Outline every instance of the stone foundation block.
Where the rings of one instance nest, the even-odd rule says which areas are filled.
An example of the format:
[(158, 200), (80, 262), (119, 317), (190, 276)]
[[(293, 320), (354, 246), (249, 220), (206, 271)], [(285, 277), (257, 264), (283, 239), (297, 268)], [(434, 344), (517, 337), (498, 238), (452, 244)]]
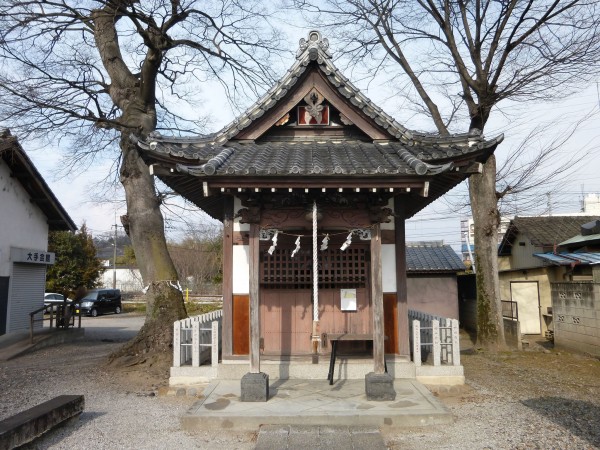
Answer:
[(261, 372), (259, 373), (246, 373), (241, 379), (241, 402), (266, 402), (269, 397), (269, 376), (265, 373)]
[(371, 372), (365, 376), (365, 385), (367, 400), (372, 401), (393, 401), (396, 397), (396, 393), (393, 384), (393, 378), (388, 373), (378, 374)]

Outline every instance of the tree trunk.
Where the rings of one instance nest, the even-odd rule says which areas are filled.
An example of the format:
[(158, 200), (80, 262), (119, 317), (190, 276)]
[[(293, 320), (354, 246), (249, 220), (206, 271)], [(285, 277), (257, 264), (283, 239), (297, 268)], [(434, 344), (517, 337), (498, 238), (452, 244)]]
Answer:
[(474, 238), (475, 250), (475, 260), (477, 291), (477, 336), (478, 344), (490, 349), (497, 350), (505, 347), (505, 342), (500, 293), (498, 273), (498, 229), (500, 222), (500, 215), (497, 207), (496, 186), (496, 163), (495, 158), (493, 154), (484, 165), (482, 174), (473, 174), (469, 180), (469, 190), (475, 230)]
[(142, 159), (136, 146), (125, 135), (121, 139), (122, 161), (120, 179), (125, 190), (127, 207), (128, 231), (144, 284), (149, 287), (146, 295), (146, 322), (136, 337), (113, 355), (112, 359), (117, 357), (153, 354), (160, 360), (171, 360), (173, 336), (173, 322), (187, 317), (182, 293), (176, 287), (178, 278), (176, 270), (167, 249), (163, 218), (160, 209), (160, 201), (156, 195), (154, 183), (147, 166)]

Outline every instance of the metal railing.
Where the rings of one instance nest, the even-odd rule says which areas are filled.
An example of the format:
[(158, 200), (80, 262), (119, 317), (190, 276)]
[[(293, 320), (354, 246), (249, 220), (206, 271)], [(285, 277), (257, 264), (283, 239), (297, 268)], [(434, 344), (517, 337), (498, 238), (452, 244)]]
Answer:
[(460, 357), (459, 324), (458, 320), (433, 315), (419, 311), (409, 310), (409, 324), (411, 331), (410, 333), (414, 364), (418, 366), (422, 365), (423, 359), (428, 360), (427, 356), (432, 355), (432, 362), (434, 366), (447, 365), (460, 366)]
[(183, 365), (190, 365), (194, 367), (198, 367), (210, 358), (212, 367), (218, 366), (219, 350), (221, 343), (221, 332), (222, 310), (217, 310), (197, 316), (190, 317), (179, 321), (174, 322), (173, 363), (173, 367), (179, 367)]
[(518, 306), (517, 302), (513, 301), (501, 300), (502, 308), (502, 316), (509, 319), (518, 321)]
[[(62, 328), (75, 327), (75, 319), (78, 318), (78, 328), (81, 328), (81, 311), (78, 307), (74, 313), (73, 310), (76, 306), (69, 304), (64, 305), (63, 304), (45, 305), (42, 307), (29, 313), (30, 317), (30, 343), (33, 344), (34, 328), (35, 323), (40, 322), (49, 321), (49, 327), (52, 328), (56, 325), (56, 328)], [(35, 315), (41, 313), (41, 318), (36, 318)], [(50, 317), (45, 317), (47, 313)]]

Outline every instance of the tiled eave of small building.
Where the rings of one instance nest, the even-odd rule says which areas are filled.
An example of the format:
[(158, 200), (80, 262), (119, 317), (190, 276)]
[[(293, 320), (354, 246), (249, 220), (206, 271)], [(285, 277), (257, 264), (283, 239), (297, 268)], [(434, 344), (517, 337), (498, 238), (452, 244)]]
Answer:
[(563, 266), (586, 265), (591, 265), (600, 264), (600, 252), (593, 252), (561, 253), (557, 254), (549, 252), (550, 253), (535, 253), (534, 256), (541, 259), (545, 262), (554, 265)]
[(406, 249), (407, 272), (427, 274), (428, 273), (455, 273), (466, 270), (465, 265), (456, 253), (450, 246), (438, 241), (431, 241), (427, 242), (406, 242)]
[(499, 256), (509, 256), (516, 241), (517, 235), (521, 235), (530, 241), (532, 245), (543, 248), (551, 248), (559, 245), (564, 241), (571, 238), (579, 233), (581, 225), (589, 222), (598, 219), (598, 216), (585, 216), (581, 215), (573, 216), (560, 216), (531, 217), (516, 217), (511, 221), (499, 247)]

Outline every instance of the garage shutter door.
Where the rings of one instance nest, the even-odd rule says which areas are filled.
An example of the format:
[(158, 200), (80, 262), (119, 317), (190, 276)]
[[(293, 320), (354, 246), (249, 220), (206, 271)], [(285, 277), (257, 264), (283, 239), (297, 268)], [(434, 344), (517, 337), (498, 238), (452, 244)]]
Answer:
[[(29, 313), (43, 306), (43, 298), (45, 289), (46, 265), (23, 264), (13, 263), (13, 273), (11, 279), (9, 314), (7, 326), (9, 332), (29, 330)], [(43, 325), (39, 321), (35, 326), (39, 328)]]

